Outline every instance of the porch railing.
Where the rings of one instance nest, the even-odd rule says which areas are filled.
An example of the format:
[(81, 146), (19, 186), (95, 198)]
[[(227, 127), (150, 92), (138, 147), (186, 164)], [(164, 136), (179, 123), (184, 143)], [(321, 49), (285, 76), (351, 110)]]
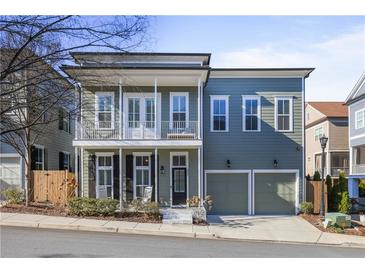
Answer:
[(354, 165), (352, 169), (352, 173), (355, 174), (365, 174), (365, 164), (360, 164), (358, 165)]
[(343, 171), (347, 177), (349, 174), (349, 168), (347, 167), (332, 167), (331, 170), (331, 176), (334, 177), (338, 177), (340, 172)]
[(144, 139), (152, 139), (177, 140), (190, 140), (199, 139), (199, 121), (180, 121), (176, 122), (168, 121), (162, 121), (157, 123), (157, 129), (154, 121), (148, 122), (141, 122), (137, 121), (127, 122), (122, 128), (121, 135), (119, 131), (120, 126), (119, 123), (83, 121), (83, 123), (78, 125), (77, 138), (82, 139), (100, 140), (107, 139), (120, 139), (131, 140), (135, 139), (139, 140)]

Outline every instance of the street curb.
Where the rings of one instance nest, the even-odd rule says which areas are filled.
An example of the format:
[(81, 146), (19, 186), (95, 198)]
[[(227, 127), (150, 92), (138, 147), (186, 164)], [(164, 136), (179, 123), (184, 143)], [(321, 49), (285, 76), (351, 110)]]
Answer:
[(61, 230), (82, 231), (125, 234), (134, 235), (145, 235), (158, 236), (179, 237), (185, 238), (208, 239), (225, 240), (246, 242), (269, 243), (294, 244), (327, 246), (359, 248), (364, 249), (365, 245), (352, 243), (343, 243), (339, 244), (331, 243), (305, 242), (291, 241), (269, 240), (252, 239), (248, 239), (229, 237), (224, 237), (210, 233), (184, 232), (158, 231), (139, 229), (124, 228), (112, 227), (104, 227), (94, 226), (78, 225), (68, 224), (64, 225), (60, 224), (23, 222), (13, 221), (15, 222), (0, 222), (0, 226), (19, 227), (35, 228), (46, 229), (57, 229)]

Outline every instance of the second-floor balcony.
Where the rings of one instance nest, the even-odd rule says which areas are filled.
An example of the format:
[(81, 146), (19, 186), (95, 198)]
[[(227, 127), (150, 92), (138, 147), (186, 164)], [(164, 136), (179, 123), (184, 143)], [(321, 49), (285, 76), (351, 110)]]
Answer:
[(182, 121), (177, 122), (165, 121), (157, 122), (157, 128), (154, 121), (148, 122), (136, 122), (138, 121), (128, 122), (121, 126), (119, 122), (97, 122), (83, 121), (83, 123), (78, 123), (76, 138), (84, 140), (114, 140), (118, 139), (131, 140), (150, 140), (154, 139), (173, 140), (195, 140), (200, 139), (199, 132), (199, 121)]

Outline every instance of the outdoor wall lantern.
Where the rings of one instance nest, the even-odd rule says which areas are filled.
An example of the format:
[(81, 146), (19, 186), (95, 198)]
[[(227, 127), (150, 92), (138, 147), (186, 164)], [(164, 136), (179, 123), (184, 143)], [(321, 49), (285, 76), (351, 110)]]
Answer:
[(232, 161), (228, 160), (226, 162), (226, 167), (229, 168), (231, 167), (231, 162)]
[(165, 174), (165, 169), (163, 165), (161, 165), (160, 170), (160, 174)]
[(273, 165), (276, 169), (278, 166), (278, 160), (274, 159), (273, 164)]

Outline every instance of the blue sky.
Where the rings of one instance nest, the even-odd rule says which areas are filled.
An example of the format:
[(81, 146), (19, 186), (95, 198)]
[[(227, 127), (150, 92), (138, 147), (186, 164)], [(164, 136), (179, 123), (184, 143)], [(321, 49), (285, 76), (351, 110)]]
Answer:
[(208, 52), (212, 53), (211, 65), (217, 67), (315, 67), (316, 69), (307, 82), (307, 100), (344, 100), (357, 80), (365, 69), (365, 16), (237, 16), (158, 16), (151, 18), (151, 42), (146, 49), (151, 51), (174, 52)]

